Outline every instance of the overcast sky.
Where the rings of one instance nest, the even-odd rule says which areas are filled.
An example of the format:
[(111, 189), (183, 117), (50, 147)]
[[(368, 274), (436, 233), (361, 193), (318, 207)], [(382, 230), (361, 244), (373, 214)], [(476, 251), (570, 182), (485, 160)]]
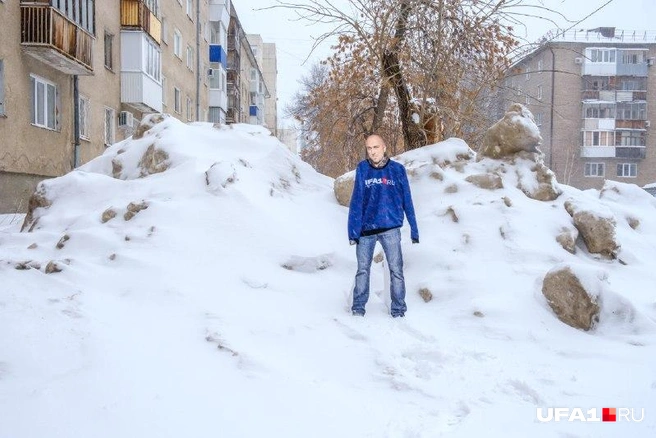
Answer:
[[(291, 123), (282, 119), (282, 110), (298, 88), (298, 80), (306, 74), (311, 65), (327, 57), (330, 53), (329, 44), (322, 44), (311, 56), (310, 53), (314, 40), (330, 28), (325, 26), (310, 25), (306, 22), (296, 20), (293, 10), (279, 8), (261, 10), (277, 4), (276, 0), (234, 0), (234, 4), (245, 32), (261, 34), (265, 42), (276, 43), (278, 62), (278, 109), (282, 125)], [(656, 30), (656, 25), (651, 23), (656, 15), (656, 0), (534, 0), (535, 4), (540, 4), (559, 12), (573, 22), (569, 24), (564, 18), (554, 15), (553, 18), (561, 28), (591, 28), (606, 26), (627, 30)], [(545, 20), (527, 20), (530, 24), (525, 28), (517, 28), (518, 35), (533, 42), (555, 26)], [(575, 25), (576, 22), (590, 15), (590, 17)], [(337, 3), (342, 2), (346, 4), (348, 0), (336, 0)], [(300, 3), (306, 0), (289, 0)]]

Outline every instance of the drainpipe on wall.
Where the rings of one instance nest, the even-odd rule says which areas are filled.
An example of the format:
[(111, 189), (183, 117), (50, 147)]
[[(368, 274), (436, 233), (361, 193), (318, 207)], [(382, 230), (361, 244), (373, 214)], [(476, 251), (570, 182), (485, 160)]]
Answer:
[(73, 88), (74, 112), (73, 116), (74, 122), (74, 158), (73, 167), (76, 168), (79, 166), (79, 153), (80, 143), (79, 102), (78, 75), (73, 75)]
[(553, 169), (553, 143), (554, 121), (554, 107), (555, 85), (555, 54), (552, 47), (549, 46), (552, 56), (551, 81), (551, 91), (550, 114), (550, 127), (549, 125), (550, 133), (550, 142), (549, 169)]
[(200, 82), (201, 78), (200, 63), (200, 40), (201, 36), (200, 13), (200, 0), (196, 0), (196, 66), (196, 121), (200, 121)]

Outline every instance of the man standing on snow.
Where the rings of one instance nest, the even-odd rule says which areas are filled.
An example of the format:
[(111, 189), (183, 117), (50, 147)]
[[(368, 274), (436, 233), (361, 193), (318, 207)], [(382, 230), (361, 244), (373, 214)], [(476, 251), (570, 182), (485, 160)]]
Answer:
[(391, 283), (390, 291), (391, 299), (391, 316), (396, 317), (404, 317), (407, 307), (405, 301), (405, 288), (400, 230), (404, 220), (404, 212), (411, 229), (411, 243), (419, 243), (418, 231), (407, 174), (403, 165), (393, 161), (386, 155), (386, 145), (381, 136), (375, 134), (367, 137), (365, 144), (368, 158), (357, 165), (355, 181), (350, 203), (348, 222), (348, 235), (351, 245), (356, 244), (357, 270), (353, 295), (352, 314), (364, 317), (366, 304), (369, 297), (370, 271), (376, 242), (381, 242), (389, 266)]

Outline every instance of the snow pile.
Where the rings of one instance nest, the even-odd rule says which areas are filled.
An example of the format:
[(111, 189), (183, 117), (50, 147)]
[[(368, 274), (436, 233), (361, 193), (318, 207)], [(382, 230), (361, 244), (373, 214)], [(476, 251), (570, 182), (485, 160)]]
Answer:
[[(48, 202), (35, 209), (23, 233), (13, 221), (0, 234), (0, 438), (190, 436), (385, 437), (486, 436), (654, 436), (656, 305), (652, 289), (656, 283), (656, 205), (649, 195), (630, 185), (609, 182), (602, 191), (580, 191), (560, 184), (561, 196), (544, 202), (527, 196), (521, 181), (534, 172), (531, 160), (481, 160), (460, 140), (453, 139), (395, 157), (408, 168), (421, 238), (420, 245), (411, 245), (407, 226), (402, 229), (408, 310), (404, 320), (392, 319), (386, 309), (382, 262), (374, 264), (366, 318), (352, 318), (347, 300), (355, 272), (355, 255), (346, 235), (347, 209), (336, 202), (332, 179), (319, 175), (261, 128), (245, 125), (218, 128), (202, 123), (185, 125), (170, 117), (143, 129), (142, 136), (113, 145), (105, 154), (70, 174), (45, 182), (40, 191)], [(546, 273), (570, 265), (601, 305), (599, 324), (589, 331), (577, 330), (559, 321), (540, 290)], [(608, 258), (589, 252), (564, 204), (615, 220), (616, 258)], [(646, 410), (643, 422), (540, 422), (535, 411), (552, 407), (582, 408), (623, 407)], [(571, 253), (556, 239), (565, 228), (575, 236)]]

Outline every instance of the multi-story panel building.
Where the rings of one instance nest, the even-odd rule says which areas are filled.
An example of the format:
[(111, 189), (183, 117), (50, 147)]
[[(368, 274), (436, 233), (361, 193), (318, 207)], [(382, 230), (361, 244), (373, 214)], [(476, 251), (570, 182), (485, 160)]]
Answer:
[(507, 76), (503, 93), (505, 106), (512, 102), (522, 103), (532, 111), (543, 138), (542, 148), (546, 163), (555, 173), (559, 181), (582, 189), (602, 187), (604, 178), (641, 185), (656, 182), (656, 136), (649, 117), (656, 117), (648, 109), (648, 102), (656, 101), (656, 71), (653, 66), (656, 55), (656, 33), (643, 31), (622, 31), (611, 28), (599, 28), (591, 31), (572, 31), (544, 37), (540, 45), (516, 63)]
[(228, 99), (227, 95), (228, 47), (228, 29), (230, 25), (231, 0), (209, 0), (209, 22), (208, 26), (210, 33), (209, 60), (209, 67), (208, 71), (209, 81), (209, 106), (208, 121), (215, 123), (221, 123), (225, 124), (227, 120)]
[(0, 30), (0, 138), (0, 212), (25, 211), (27, 200), (40, 180), (61, 175), (102, 153), (106, 145), (117, 140), (117, 115), (120, 109), (120, 71), (119, 64), (120, 2), (95, 2), (91, 0), (0, 1), (0, 15), (4, 16)]
[[(0, 213), (27, 210), (27, 200), (40, 180), (62, 175), (103, 153), (106, 147), (131, 135), (136, 124), (145, 114), (159, 112), (169, 113), (183, 121), (242, 122), (265, 122), (249, 117), (250, 77), (246, 79), (246, 111), (237, 97), (237, 119), (229, 117), (230, 100), (228, 96), (230, 64), (226, 50), (233, 6), (229, 0), (121, 0), (101, 2), (93, 0), (33, 0), (16, 2), (0, 2), (0, 13), (4, 20), (0, 29), (0, 120)], [(236, 20), (242, 38), (233, 40), (233, 47), (237, 47), (233, 72), (240, 72), (239, 56), (246, 56), (249, 75), (253, 57), (243, 31)]]
[(274, 43), (265, 43), (259, 34), (248, 34), (247, 37), (256, 60), (260, 67), (264, 82), (267, 88), (269, 97), (264, 100), (263, 116), (264, 120), (264, 125), (271, 131), (274, 136), (278, 136), (277, 127), (277, 64), (276, 47)]
[[(162, 102), (161, 111), (168, 113), (183, 121), (194, 121), (207, 120), (208, 116), (209, 86), (209, 42), (211, 33), (207, 18), (209, 13), (209, 6), (207, 1), (186, 0), (164, 1), (159, 0), (159, 5), (162, 24), (161, 34), (162, 48), (162, 90), (160, 94)], [(200, 11), (195, 7), (200, 4)]]

